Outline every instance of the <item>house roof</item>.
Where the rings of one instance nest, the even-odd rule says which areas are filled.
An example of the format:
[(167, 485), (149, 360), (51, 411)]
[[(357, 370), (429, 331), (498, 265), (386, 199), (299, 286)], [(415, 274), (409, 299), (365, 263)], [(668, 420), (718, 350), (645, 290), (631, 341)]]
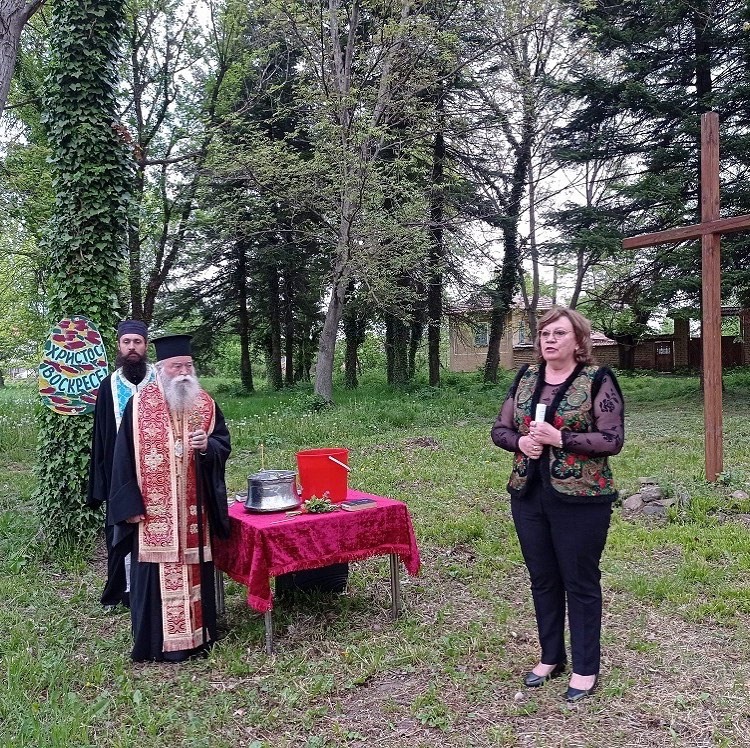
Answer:
[[(459, 315), (471, 312), (490, 312), (492, 309), (492, 299), (489, 293), (483, 290), (467, 296), (465, 299), (449, 302), (446, 306), (446, 314), (451, 315)], [(537, 311), (546, 311), (554, 306), (552, 299), (546, 296), (539, 296), (537, 303)], [(522, 294), (516, 294), (513, 299), (512, 308), (522, 310), (526, 308)]]
[(600, 346), (617, 345), (616, 341), (607, 337), (607, 336), (602, 333), (598, 331), (592, 330), (591, 336), (592, 346), (595, 347)]
[[(492, 308), (492, 301), (490, 295), (483, 290), (470, 295), (464, 301), (456, 301), (446, 306), (446, 315), (463, 315), (473, 312), (490, 312)], [(604, 333), (592, 329), (591, 337), (592, 347), (617, 345), (616, 341), (607, 337)], [(539, 296), (537, 303), (537, 311), (547, 311), (554, 306), (553, 300), (547, 296)], [(516, 294), (513, 299), (513, 309), (525, 310), (525, 305), (522, 294)]]

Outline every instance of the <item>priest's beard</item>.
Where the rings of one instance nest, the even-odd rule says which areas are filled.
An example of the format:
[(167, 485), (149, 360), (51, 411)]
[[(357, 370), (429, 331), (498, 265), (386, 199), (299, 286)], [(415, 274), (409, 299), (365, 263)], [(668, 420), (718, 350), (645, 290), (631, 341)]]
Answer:
[(147, 357), (135, 354), (124, 356), (118, 352), (116, 359), (116, 368), (121, 368), (123, 376), (134, 385), (138, 385), (146, 376), (148, 364)]
[(178, 413), (185, 413), (189, 411), (195, 403), (201, 390), (200, 386), (197, 379), (194, 375), (182, 374), (170, 378), (165, 376), (164, 385), (164, 389), (166, 400), (171, 411)]

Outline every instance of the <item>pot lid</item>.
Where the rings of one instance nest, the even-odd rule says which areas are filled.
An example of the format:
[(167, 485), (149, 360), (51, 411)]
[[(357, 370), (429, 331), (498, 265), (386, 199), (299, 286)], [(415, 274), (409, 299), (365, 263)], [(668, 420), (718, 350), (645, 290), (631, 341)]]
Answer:
[(290, 480), (296, 476), (295, 471), (289, 470), (272, 470), (263, 470), (255, 474), (249, 476), (249, 480), (253, 481), (268, 482), (273, 482), (281, 480)]

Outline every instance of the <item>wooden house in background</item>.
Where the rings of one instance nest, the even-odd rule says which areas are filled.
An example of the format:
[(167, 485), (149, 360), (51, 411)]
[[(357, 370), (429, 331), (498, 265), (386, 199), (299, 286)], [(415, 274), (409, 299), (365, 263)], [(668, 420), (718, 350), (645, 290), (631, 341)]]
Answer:
[[(449, 333), (448, 367), (450, 371), (476, 371), (484, 366), (488, 350), (491, 309), (490, 298), (480, 294), (447, 310)], [(654, 334), (640, 341), (635, 348), (634, 359), (635, 369), (669, 372), (684, 368), (699, 369), (701, 361), (701, 337), (690, 337), (690, 319), (674, 317), (674, 334)], [(500, 364), (502, 368), (514, 370), (524, 363), (532, 363), (535, 358), (527, 314), (523, 300), (519, 294), (507, 317), (500, 349)], [(750, 311), (735, 307), (726, 307), (721, 311), (724, 317), (739, 317), (739, 336), (723, 336), (722, 341), (722, 360), (724, 368), (750, 364)], [(620, 366), (620, 355), (617, 342), (597, 331), (591, 331), (595, 359), (599, 364), (614, 367)], [(540, 297), (537, 309), (537, 319), (552, 307), (552, 300), (547, 297)]]
[[(484, 366), (488, 350), (491, 314), (491, 300), (485, 295), (472, 297), (464, 303), (454, 305), (447, 310), (449, 333), (449, 345), (448, 368), (452, 371), (476, 371)], [(530, 363), (535, 360), (533, 339), (523, 299), (520, 295), (514, 298), (513, 306), (507, 317), (500, 346), (500, 367), (507, 369), (516, 369), (524, 363)], [(618, 358), (617, 343), (598, 332), (592, 332), (592, 339), (597, 359), (601, 364), (616, 365)], [(542, 316), (554, 305), (549, 297), (540, 297), (537, 306), (537, 319)]]
[[(454, 304), (446, 312), (449, 331), (449, 346), (448, 367), (450, 371), (476, 371), (484, 366), (488, 350), (491, 314), (491, 299), (485, 294), (478, 294), (461, 303)], [(527, 315), (521, 296), (516, 296), (513, 307), (506, 317), (503, 335), (500, 346), (500, 367), (507, 369), (515, 369), (513, 348), (533, 346), (529, 328)], [(551, 299), (542, 296), (538, 303), (537, 316), (540, 317), (553, 306)]]

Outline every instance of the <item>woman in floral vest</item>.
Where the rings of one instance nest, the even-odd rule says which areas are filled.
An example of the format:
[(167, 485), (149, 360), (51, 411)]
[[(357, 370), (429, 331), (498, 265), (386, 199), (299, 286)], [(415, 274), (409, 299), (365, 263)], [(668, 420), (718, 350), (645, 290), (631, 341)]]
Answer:
[(606, 542), (613, 503), (617, 496), (607, 458), (620, 452), (624, 437), (624, 402), (613, 371), (593, 364), (590, 322), (578, 312), (563, 308), (553, 308), (539, 320), (535, 348), (539, 363), (522, 367), (509, 391), (491, 432), (494, 444), (515, 454), (508, 488), (514, 522), (530, 578), (541, 649), (540, 662), (523, 678), (526, 687), (537, 687), (566, 670), (567, 660), (564, 638), (565, 609), (567, 604), (573, 670), (565, 697), (571, 703), (590, 695), (597, 685), (600, 663), (600, 642), (602, 603), (599, 562)]

